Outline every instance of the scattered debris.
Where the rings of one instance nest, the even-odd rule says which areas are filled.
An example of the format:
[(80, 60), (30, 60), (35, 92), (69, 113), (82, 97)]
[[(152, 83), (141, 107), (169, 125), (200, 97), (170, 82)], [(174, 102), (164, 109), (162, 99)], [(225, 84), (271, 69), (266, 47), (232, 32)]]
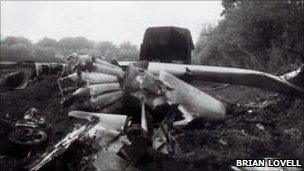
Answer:
[(47, 139), (47, 134), (43, 131), (39, 129), (30, 127), (24, 127), (20, 128), (17, 128), (9, 134), (8, 139), (12, 142), (18, 145), (31, 146), (38, 145), (44, 143)]
[(45, 121), (44, 117), (39, 114), (39, 112), (36, 108), (30, 107), (24, 114), (24, 115), (23, 119), (18, 120), (14, 123), (13, 127), (13, 131), (9, 132), (8, 139), (12, 142), (19, 145), (30, 146), (38, 145), (44, 143), (47, 139), (47, 135), (45, 131), (43, 129), (45, 126)]
[(78, 140), (85, 136), (88, 131), (94, 126), (98, 123), (98, 119), (93, 119), (92, 121), (77, 129), (70, 133), (64, 138), (59, 142), (50, 148), (51, 149), (47, 151), (38, 158), (35, 162), (25, 168), (31, 171), (36, 171), (52, 160), (56, 157), (63, 154), (72, 144), (73, 142)]
[(45, 126), (45, 119), (39, 112), (36, 108), (30, 107), (25, 113), (23, 119), (19, 120), (15, 123), (15, 127), (32, 127), (34, 128), (41, 127)]
[[(303, 88), (278, 77), (265, 73), (248, 70), (204, 66), (152, 63), (134, 63), (124, 70), (119, 67), (101, 60), (87, 56), (79, 58), (77, 54), (70, 56), (69, 69), (58, 79), (59, 89), (62, 97), (61, 106), (62, 117), (69, 111), (70, 119), (77, 118), (81, 124), (73, 124), (75, 129), (65, 136), (61, 135), (61, 140), (50, 147), (41, 155), (37, 154), (36, 160), (25, 167), (30, 170), (38, 170), (54, 159), (63, 155), (73, 148), (76, 142), (83, 142), (88, 141), (96, 146), (96, 151), (85, 156), (81, 155), (76, 167), (83, 171), (88, 168), (99, 169), (119, 169), (128, 167), (134, 169), (143, 159), (150, 155), (155, 156), (159, 153), (165, 156), (175, 155), (180, 153), (188, 157), (196, 156), (196, 152), (187, 150), (189, 144), (182, 147), (178, 144), (183, 137), (171, 135), (175, 131), (191, 131), (193, 136), (191, 142), (203, 145), (206, 154), (221, 155), (212, 153), (219, 148), (224, 151), (228, 148), (233, 148), (236, 143), (231, 139), (238, 136), (235, 140), (250, 146), (263, 144), (267, 145), (271, 141), (278, 141), (273, 138), (273, 124), (265, 121), (266, 116), (257, 115), (263, 110), (270, 110), (274, 104), (267, 100), (260, 104), (255, 103), (244, 105), (239, 104), (235, 106), (239, 111), (230, 109), (231, 105), (222, 102), (183, 81), (185, 77), (210, 81), (212, 76), (215, 82), (244, 85), (261, 88), (299, 97), (303, 97)], [(30, 108), (21, 120), (15, 122), (15, 128), (7, 138), (16, 144), (31, 145), (37, 145), (45, 142), (48, 137), (47, 133), (41, 128), (47, 123), (45, 118), (34, 108)], [(282, 135), (288, 136), (300, 142), (301, 131), (297, 129), (285, 129)], [(205, 128), (199, 133), (191, 130), (191, 126), (196, 124), (197, 128)], [(270, 82), (274, 84), (264, 86)], [(175, 129), (184, 127), (187, 129)], [(261, 81), (266, 84), (257, 83)], [(185, 137), (192, 135), (188, 133)]]

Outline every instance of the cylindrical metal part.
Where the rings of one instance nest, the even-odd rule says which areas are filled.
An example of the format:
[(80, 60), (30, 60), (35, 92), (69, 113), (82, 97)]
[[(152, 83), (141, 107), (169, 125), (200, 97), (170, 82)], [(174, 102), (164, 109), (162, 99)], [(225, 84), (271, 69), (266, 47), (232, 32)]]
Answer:
[(92, 107), (93, 108), (99, 110), (97, 109), (101, 109), (113, 103), (119, 99), (122, 98), (123, 94), (123, 92), (121, 91), (115, 91), (113, 92), (112, 92), (105, 94), (100, 95), (96, 97), (91, 97), (90, 102), (90, 103)]
[(91, 96), (97, 96), (101, 94), (103, 94), (109, 92), (121, 90), (121, 88), (119, 84), (117, 83), (107, 83), (103, 84), (96, 84), (87, 86), (88, 90), (89, 89)]
[(123, 78), (124, 76), (124, 72), (121, 68), (117, 69), (117, 67), (111, 67), (106, 65), (96, 64), (98, 63), (93, 63), (93, 71), (103, 73), (105, 74), (114, 75), (120, 78)]

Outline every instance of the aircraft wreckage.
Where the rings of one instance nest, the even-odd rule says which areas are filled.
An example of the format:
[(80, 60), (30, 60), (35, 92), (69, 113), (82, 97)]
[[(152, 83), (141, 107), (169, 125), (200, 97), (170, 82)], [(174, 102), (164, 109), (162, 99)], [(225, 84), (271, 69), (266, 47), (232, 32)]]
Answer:
[[(1, 73), (1, 86), (8, 89), (20, 89), (25, 88), (32, 77), (39, 77), (54, 70), (62, 70), (62, 76), (57, 81), (62, 97), (61, 105), (70, 107), (69, 116), (86, 120), (85, 124), (77, 128), (56, 144), (51, 147), (34, 162), (24, 168), (33, 171), (38, 170), (55, 158), (61, 155), (76, 141), (83, 141), (89, 139), (96, 143), (101, 147), (99, 151), (86, 157), (94, 162), (92, 167), (108, 170), (122, 170), (130, 163), (136, 163), (146, 152), (148, 148), (164, 154), (169, 154), (174, 150), (170, 143), (169, 128), (182, 128), (188, 125), (192, 120), (199, 119), (213, 122), (219, 122), (225, 120), (226, 112), (226, 104), (187, 83), (188, 80), (199, 80), (220, 83), (227, 83), (258, 88), (300, 98), (304, 98), (303, 79), (303, 65), (299, 70), (280, 76), (275, 76), (267, 73), (251, 70), (232, 68), (197, 65), (173, 64), (140, 61), (119, 63), (115, 65), (89, 55), (80, 57), (74, 54), (69, 57), (68, 64), (38, 64), (32, 63), (9, 73)], [(28, 116), (36, 110), (32, 109), (27, 116), (27, 121), (34, 123), (41, 122), (41, 118), (33, 121), (34, 115)], [(129, 136), (130, 129), (136, 132), (136, 136)], [(115, 164), (107, 164), (107, 160), (116, 161)], [(10, 64), (16, 66), (21, 64)]]

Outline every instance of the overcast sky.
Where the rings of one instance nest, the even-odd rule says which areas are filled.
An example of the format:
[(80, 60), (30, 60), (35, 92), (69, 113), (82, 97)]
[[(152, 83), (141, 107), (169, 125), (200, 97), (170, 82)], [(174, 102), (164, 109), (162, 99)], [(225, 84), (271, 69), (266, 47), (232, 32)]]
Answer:
[(116, 44), (128, 41), (138, 46), (142, 40), (145, 28), (152, 26), (163, 26), (170, 25), (174, 26), (185, 27), (190, 30), (194, 40), (196, 42), (200, 32), (204, 25), (209, 24), (215, 25), (219, 20), (222, 9), (221, 5), (221, 1), (89, 1), (85, 2), (77, 1), (12, 1), (1, 1), (1, 36), (24, 36), (35, 42), (45, 37), (49, 37), (58, 40), (64, 37), (71, 37), (82, 36), (95, 41), (100, 41), (109, 40)]

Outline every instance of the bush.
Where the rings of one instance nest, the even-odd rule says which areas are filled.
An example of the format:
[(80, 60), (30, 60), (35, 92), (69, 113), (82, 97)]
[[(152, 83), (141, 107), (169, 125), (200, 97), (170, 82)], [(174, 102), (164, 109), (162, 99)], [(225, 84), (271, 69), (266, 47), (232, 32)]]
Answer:
[(223, 18), (217, 26), (211, 29), (204, 28), (196, 45), (195, 57), (203, 64), (210, 65), (231, 66), (233, 67), (248, 68), (271, 72), (279, 72), (292, 69), (297, 66), (303, 61), (303, 30), (304, 24), (303, 20), (304, 10), (304, 1), (252, 1), (230, 0), (223, 0), (222, 3), (224, 9), (222, 13)]

